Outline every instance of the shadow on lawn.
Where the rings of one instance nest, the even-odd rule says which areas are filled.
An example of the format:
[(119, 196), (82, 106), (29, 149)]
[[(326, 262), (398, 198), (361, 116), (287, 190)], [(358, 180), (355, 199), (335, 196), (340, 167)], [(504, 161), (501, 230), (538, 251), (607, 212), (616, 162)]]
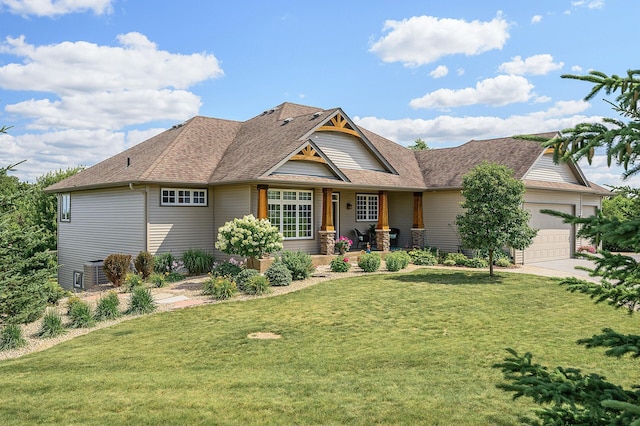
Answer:
[(490, 284), (488, 285), (502, 284), (505, 278), (499, 275), (489, 276), (488, 272), (464, 271), (448, 271), (425, 269), (421, 269), (409, 274), (405, 274), (387, 277), (386, 279), (409, 283), (441, 284), (448, 285), (481, 285)]

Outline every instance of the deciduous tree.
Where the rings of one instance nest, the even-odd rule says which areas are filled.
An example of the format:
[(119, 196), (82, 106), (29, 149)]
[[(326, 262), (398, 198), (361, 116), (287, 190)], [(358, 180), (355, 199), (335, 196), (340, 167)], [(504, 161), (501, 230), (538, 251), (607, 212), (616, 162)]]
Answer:
[(528, 225), (530, 214), (522, 208), (523, 196), (525, 189), (524, 184), (513, 177), (513, 171), (506, 166), (484, 162), (473, 169), (463, 177), (463, 186), (462, 193), (465, 199), (461, 205), (465, 209), (464, 213), (458, 215), (456, 221), (463, 245), (467, 248), (485, 250), (489, 252), (489, 260), (490, 276), (494, 276), (493, 265), (494, 252), (507, 246), (517, 249), (524, 249), (530, 245), (537, 232)]

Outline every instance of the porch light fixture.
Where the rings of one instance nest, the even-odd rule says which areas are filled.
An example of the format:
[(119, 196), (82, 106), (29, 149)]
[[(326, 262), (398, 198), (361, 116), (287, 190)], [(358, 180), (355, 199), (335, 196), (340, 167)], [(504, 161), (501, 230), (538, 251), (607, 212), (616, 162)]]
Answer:
[(348, 210), (352, 209), (352, 203), (348, 202), (347, 201), (346, 207)]

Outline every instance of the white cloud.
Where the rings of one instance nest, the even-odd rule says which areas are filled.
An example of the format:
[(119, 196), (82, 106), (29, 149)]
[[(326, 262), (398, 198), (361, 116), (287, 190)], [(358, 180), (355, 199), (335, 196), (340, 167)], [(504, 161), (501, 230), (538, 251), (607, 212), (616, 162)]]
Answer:
[(53, 17), (71, 13), (84, 12), (91, 11), (97, 15), (108, 14), (113, 11), (112, 4), (113, 0), (0, 0), (0, 6), (4, 6), (10, 13), (25, 16), (32, 15)]
[(356, 124), (405, 145), (420, 137), (434, 147), (455, 146), (473, 139), (493, 138), (519, 134), (527, 134), (561, 130), (583, 122), (600, 120), (600, 117), (575, 114), (586, 109), (588, 104), (583, 101), (563, 101), (556, 103), (549, 109), (521, 115), (514, 115), (504, 118), (493, 116), (476, 116), (456, 117), (448, 115), (443, 115), (430, 119), (406, 119), (391, 120), (374, 117), (354, 117)]
[(9, 164), (14, 164), (22, 160), (29, 159), (16, 169), (21, 180), (34, 181), (48, 171), (53, 170), (65, 169), (79, 165), (92, 165), (125, 149), (125, 135), (121, 132), (112, 132), (104, 130), (65, 130), (57, 132), (41, 133), (31, 133), (14, 136), (9, 134), (0, 135), (0, 159)]
[(72, 128), (77, 129), (105, 129), (116, 130), (131, 125), (169, 119), (180, 121), (197, 114), (201, 103), (200, 98), (191, 92), (180, 90), (154, 90), (147, 89), (132, 91), (99, 92), (69, 96), (62, 96), (59, 101), (51, 101), (47, 99), (35, 100), (33, 99), (6, 106), (5, 111), (34, 119), (27, 127), (31, 129), (43, 130)]
[(385, 62), (401, 62), (408, 67), (415, 67), (433, 62), (444, 56), (456, 54), (475, 55), (488, 51), (502, 48), (509, 37), (509, 25), (500, 12), (495, 18), (487, 23), (476, 20), (469, 22), (463, 20), (425, 16), (412, 17), (401, 21), (391, 20), (386, 21), (383, 30), (389, 32), (371, 46), (370, 51), (376, 54)]
[(102, 46), (84, 41), (74, 42), (64, 42), (52, 45), (36, 46), (26, 43), (23, 35), (17, 38), (7, 37), (5, 42), (0, 44), (0, 52), (22, 58), (23, 64), (13, 63), (0, 67), (0, 87), (12, 90), (23, 90), (49, 92), (61, 95), (93, 91), (153, 89), (168, 88), (184, 89), (196, 83), (213, 78), (221, 77), (223, 73), (215, 56), (211, 54), (193, 54), (189, 55), (175, 54), (160, 50), (141, 33), (129, 33), (117, 36), (120, 46)]
[(548, 54), (540, 54), (538, 55), (531, 56), (523, 60), (520, 56), (513, 57), (511, 62), (505, 62), (499, 66), (499, 71), (515, 75), (523, 75), (527, 74), (532, 75), (544, 75), (550, 72), (561, 69), (564, 65), (564, 62), (554, 63), (552, 55)]
[(534, 15), (531, 19), (531, 23), (536, 24), (541, 22), (543, 18), (541, 15)]
[(506, 75), (501, 75), (494, 78), (486, 79), (478, 82), (474, 88), (466, 88), (457, 90), (445, 89), (439, 89), (433, 92), (427, 94), (420, 98), (412, 99), (409, 104), (413, 108), (448, 108), (467, 105), (482, 104), (487, 104), (493, 106), (501, 106), (517, 102), (525, 102), (531, 99), (533, 86), (526, 78), (520, 76)]
[(583, 71), (582, 67), (578, 65), (575, 65), (571, 67), (571, 71), (576, 72), (581, 72)]
[(456, 74), (459, 76), (460, 76), (464, 75), (465, 71), (463, 68), (459, 68), (456, 70)]
[(5, 111), (27, 122), (21, 126), (35, 133), (13, 136), (4, 134), (0, 145), (0, 157), (4, 162), (13, 163), (29, 158), (29, 162), (20, 166), (19, 173), (22, 179), (32, 180), (49, 170), (84, 165), (91, 165), (129, 147), (132, 141), (138, 142), (159, 132), (158, 128), (134, 131), (127, 135), (120, 130), (130, 126), (167, 120), (179, 122), (198, 114), (201, 98), (188, 89), (195, 84), (223, 76), (223, 71), (214, 55), (205, 53), (185, 55), (164, 51), (142, 34), (134, 32), (117, 36), (118, 46), (105, 46), (81, 41), (39, 46), (28, 44), (23, 36), (16, 38), (9, 37), (0, 44), (0, 53), (18, 57), (22, 62), (0, 66), (0, 89), (50, 94), (6, 105)]
[(571, 4), (574, 7), (585, 7), (589, 9), (599, 9), (603, 8), (605, 4), (604, 0), (581, 0), (577, 1), (572, 1)]
[(443, 77), (447, 75), (449, 71), (447, 66), (441, 65), (437, 67), (430, 73), (431, 77), (435, 78), (439, 78)]

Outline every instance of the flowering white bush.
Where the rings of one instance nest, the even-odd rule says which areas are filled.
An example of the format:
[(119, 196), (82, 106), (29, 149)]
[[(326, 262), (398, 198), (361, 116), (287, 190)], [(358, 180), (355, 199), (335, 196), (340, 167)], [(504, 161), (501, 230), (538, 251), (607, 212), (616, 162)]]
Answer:
[(218, 229), (218, 236), (215, 247), (224, 253), (250, 257), (262, 258), (265, 254), (277, 252), (283, 249), (283, 237), (279, 230), (270, 223), (268, 219), (257, 219), (252, 215), (247, 215), (241, 219), (237, 218), (227, 223)]

